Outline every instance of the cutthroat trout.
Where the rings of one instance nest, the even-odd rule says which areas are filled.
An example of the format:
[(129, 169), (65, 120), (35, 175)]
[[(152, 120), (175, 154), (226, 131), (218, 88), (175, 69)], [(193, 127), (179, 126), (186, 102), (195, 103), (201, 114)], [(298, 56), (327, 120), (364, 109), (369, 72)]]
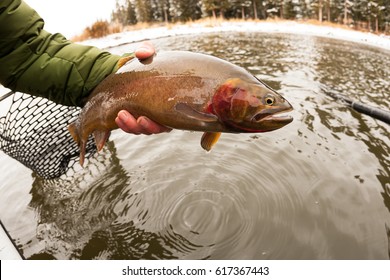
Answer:
[(128, 110), (136, 119), (140, 116), (145, 116), (152, 120), (169, 128), (204, 132), (201, 141), (201, 146), (208, 152), (218, 140), (221, 132), (236, 133), (254, 133), (271, 131), (282, 127), (291, 122), (293, 117), (278, 114), (292, 110), (292, 106), (280, 95), (244, 69), (231, 63), (215, 57), (203, 54), (181, 51), (168, 51), (158, 53), (151, 58), (141, 61), (134, 59), (128, 62), (117, 71), (106, 78), (93, 90), (81, 112), (78, 119), (67, 127), (80, 148), (80, 164), (83, 165), (87, 140), (90, 134), (94, 135), (96, 145), (98, 150), (102, 149), (109, 135), (111, 130), (118, 128), (115, 122), (115, 118), (120, 110)]

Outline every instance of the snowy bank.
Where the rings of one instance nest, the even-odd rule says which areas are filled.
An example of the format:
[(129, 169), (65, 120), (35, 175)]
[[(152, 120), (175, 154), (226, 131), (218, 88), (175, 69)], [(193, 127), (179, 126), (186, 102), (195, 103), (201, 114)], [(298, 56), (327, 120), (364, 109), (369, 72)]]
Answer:
[(191, 23), (166, 27), (147, 28), (147, 29), (123, 32), (124, 33), (113, 34), (103, 38), (88, 40), (83, 42), (83, 44), (93, 45), (102, 48), (108, 48), (149, 39), (150, 40), (164, 37), (184, 35), (200, 34), (216, 32), (253, 32), (282, 33), (308, 35), (331, 38), (365, 44), (390, 50), (390, 36), (379, 35), (334, 27), (308, 24), (291, 21), (270, 22), (264, 21), (257, 22), (223, 22), (215, 24), (215, 26), (209, 26), (212, 24), (202, 23)]
[[(233, 31), (244, 32), (284, 33), (317, 36), (349, 41), (355, 42), (390, 50), (390, 36), (379, 35), (334, 27), (315, 25), (289, 21), (271, 22), (273, 21), (246, 22), (219, 22), (213, 25), (209, 23), (195, 23), (179, 24), (167, 27), (147, 28), (147, 29), (123, 32), (123, 33), (112, 34), (106, 37), (81, 42), (87, 45), (93, 45), (103, 49), (120, 45), (137, 42), (148, 39), (151, 40), (164, 37), (207, 33), (218, 32), (216, 33)], [(0, 85), (0, 96), (4, 93), (8, 91)]]

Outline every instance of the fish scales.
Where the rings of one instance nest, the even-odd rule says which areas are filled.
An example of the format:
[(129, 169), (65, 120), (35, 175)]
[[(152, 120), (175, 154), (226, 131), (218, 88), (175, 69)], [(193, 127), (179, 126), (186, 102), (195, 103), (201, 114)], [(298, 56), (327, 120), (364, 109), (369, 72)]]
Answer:
[(291, 105), (281, 96), (244, 69), (231, 63), (215, 57), (197, 53), (180, 51), (158, 52), (154, 57), (141, 61), (134, 59), (125, 64), (115, 73), (109, 76), (95, 88), (83, 108), (77, 121), (68, 127), (74, 139), (80, 146), (81, 151), (80, 162), (84, 162), (85, 144), (90, 134), (94, 134), (98, 149), (102, 148), (111, 130), (116, 129), (115, 118), (120, 110), (126, 110), (136, 117), (145, 116), (158, 123), (176, 129), (202, 131), (209, 135), (202, 138), (202, 147), (208, 150), (215, 144), (221, 132), (264, 132), (279, 128), (292, 121), (292, 117), (275, 117), (278, 113), (288, 111), (292, 109)]

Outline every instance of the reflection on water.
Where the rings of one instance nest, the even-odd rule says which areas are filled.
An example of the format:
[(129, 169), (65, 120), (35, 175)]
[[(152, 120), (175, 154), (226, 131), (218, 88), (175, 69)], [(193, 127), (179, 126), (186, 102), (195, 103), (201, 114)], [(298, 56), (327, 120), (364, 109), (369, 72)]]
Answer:
[[(21, 190), (19, 195), (30, 202), (18, 204), (18, 213), (34, 212), (33, 219), (8, 220), (8, 227), (27, 258), (88, 259), (330, 259), (389, 259), (390, 197), (390, 157), (389, 126), (354, 111), (325, 95), (324, 86), (333, 88), (350, 97), (386, 109), (390, 108), (389, 88), (390, 84), (390, 52), (335, 40), (293, 35), (226, 33), (219, 34), (161, 39), (153, 42), (159, 50), (189, 50), (212, 54), (243, 66), (284, 95), (296, 109), (292, 113), (295, 122), (280, 130), (263, 134), (224, 134), (212, 152), (206, 153), (199, 146), (201, 134), (178, 131), (156, 136), (131, 136), (115, 130), (106, 149), (83, 169), (76, 167), (65, 176), (54, 180), (42, 180), (34, 175), (31, 191)], [(8, 197), (18, 191), (16, 178), (23, 169), (8, 170), (7, 179), (0, 187), (1, 193)], [(116, 48), (114, 52), (127, 52), (135, 46), (129, 45)], [(3, 159), (11, 165), (13, 160)]]

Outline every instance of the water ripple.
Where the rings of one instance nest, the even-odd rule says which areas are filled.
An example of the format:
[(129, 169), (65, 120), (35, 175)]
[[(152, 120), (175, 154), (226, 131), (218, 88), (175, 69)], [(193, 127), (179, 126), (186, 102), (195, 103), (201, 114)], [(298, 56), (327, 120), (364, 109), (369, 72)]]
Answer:
[[(143, 259), (370, 259), (388, 258), (390, 196), (389, 183), (390, 142), (388, 126), (359, 114), (323, 94), (322, 86), (330, 87), (352, 98), (387, 108), (390, 104), (388, 89), (390, 72), (388, 53), (346, 42), (295, 35), (256, 33), (223, 33), (155, 40), (158, 50), (171, 49), (190, 50), (213, 54), (243, 66), (275, 88), (292, 103), (294, 122), (280, 130), (264, 134), (224, 134), (210, 153), (204, 152), (199, 145), (201, 134), (179, 131), (153, 136), (133, 136), (117, 131), (113, 133), (107, 150), (99, 156), (100, 161), (88, 165), (86, 170), (77, 170), (65, 181), (52, 182), (35, 179), (31, 193), (30, 212), (36, 212), (37, 231), (25, 231), (25, 219), (15, 219), (16, 234), (28, 254), (43, 252), (59, 258)], [(3, 185), (12, 186), (12, 177), (7, 177)], [(121, 46), (124, 53), (132, 46)], [(3, 191), (6, 198), (15, 196)], [(30, 200), (28, 195), (18, 201)]]

